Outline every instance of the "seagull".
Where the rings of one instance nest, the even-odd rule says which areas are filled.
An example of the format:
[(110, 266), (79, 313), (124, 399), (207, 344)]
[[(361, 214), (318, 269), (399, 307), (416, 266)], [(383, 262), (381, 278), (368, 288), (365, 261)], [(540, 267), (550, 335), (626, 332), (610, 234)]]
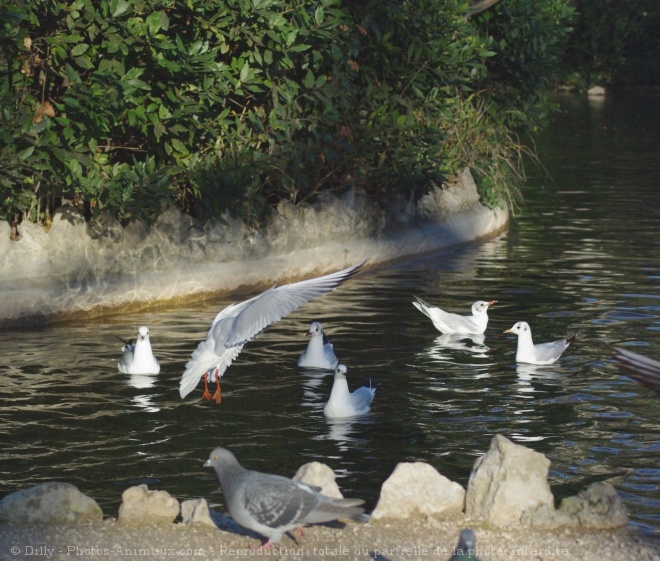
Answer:
[(319, 322), (312, 322), (310, 326), (307, 334), (310, 338), (307, 348), (300, 356), (298, 362), (298, 367), (305, 368), (328, 370), (335, 370), (339, 362), (333, 350), (333, 345), (324, 333), (322, 326)]
[(488, 302), (484, 301), (477, 301), (471, 306), (472, 316), (464, 316), (447, 312), (426, 302), (421, 298), (414, 296), (417, 301), (412, 303), (417, 309), (430, 318), (436, 328), (443, 334), (484, 334), (488, 323), (488, 308), (497, 302), (493, 300)]
[(335, 372), (334, 381), (329, 400), (325, 406), (323, 411), (325, 416), (329, 418), (344, 418), (353, 417), (365, 414), (370, 410), (370, 405), (375, 395), (376, 389), (372, 387), (370, 378), (369, 381), (369, 386), (363, 386), (350, 393), (346, 378), (347, 368), (344, 364), (339, 364)]
[(641, 384), (659, 394), (660, 394), (660, 361), (655, 360), (648, 357), (619, 348), (614, 348), (614, 357), (618, 362), (618, 366), (625, 371), (627, 375), (636, 380)]
[[(212, 399), (219, 404), (221, 399), (220, 379), (233, 360), (237, 358), (245, 344), (255, 338), (269, 325), (279, 320), (309, 301), (328, 293), (357, 273), (365, 262), (331, 274), (282, 286), (275, 286), (260, 294), (244, 302), (231, 304), (218, 313), (214, 320), (205, 340), (201, 342), (193, 353), (182, 376), (179, 389), (181, 398), (185, 398), (197, 385), (200, 377), (204, 377), (205, 386), (203, 399)], [(216, 381), (216, 390), (212, 398), (208, 390), (208, 382)]]
[(122, 350), (122, 355), (118, 363), (118, 368), (120, 372), (133, 375), (138, 374), (158, 374), (160, 371), (160, 366), (152, 351), (150, 341), (148, 326), (139, 326), (135, 343), (133, 344), (133, 340), (127, 341), (120, 338), (125, 344)]
[(577, 337), (577, 333), (566, 338), (552, 342), (537, 344), (533, 343), (531, 331), (529, 324), (523, 321), (517, 323), (511, 328), (503, 332), (517, 334), (518, 338), (516, 357), (517, 362), (539, 365), (547, 365), (552, 364), (557, 361), (562, 354)]
[(360, 519), (364, 511), (360, 506), (364, 501), (360, 499), (335, 499), (320, 494), (318, 488), (281, 476), (248, 470), (241, 466), (233, 454), (228, 449), (217, 447), (211, 454), (204, 467), (213, 467), (216, 471), (229, 513), (238, 524), (267, 538), (259, 549), (270, 548), (273, 542), (279, 542), (285, 533), (296, 528), (300, 529), (306, 524), (324, 523), (342, 518)]
[(465, 561), (470, 560), (477, 561), (481, 561), (480, 559), (476, 554), (476, 537), (474, 531), (470, 529), (463, 529), (460, 533), (458, 545), (455, 548), (452, 556), (449, 561)]

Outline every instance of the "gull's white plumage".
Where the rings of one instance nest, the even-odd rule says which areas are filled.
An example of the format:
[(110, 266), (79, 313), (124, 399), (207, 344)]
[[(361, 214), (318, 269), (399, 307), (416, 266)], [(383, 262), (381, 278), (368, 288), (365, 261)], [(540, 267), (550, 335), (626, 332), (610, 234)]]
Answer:
[(328, 370), (335, 370), (339, 362), (334, 352), (333, 344), (326, 337), (321, 324), (318, 322), (312, 322), (310, 326), (307, 334), (310, 338), (308, 345), (299, 358), (297, 365), (302, 368), (306, 368)]
[(233, 519), (242, 526), (265, 536), (267, 540), (261, 547), (269, 547), (272, 542), (278, 542), (286, 532), (310, 524), (327, 522), (341, 518), (359, 518), (364, 510), (358, 506), (365, 501), (358, 499), (335, 499), (320, 494), (317, 489), (301, 482), (277, 475), (248, 470), (241, 465), (230, 451), (223, 448), (215, 448), (204, 466), (214, 468), (218, 476), (228, 510)]
[(552, 364), (557, 361), (562, 354), (575, 339), (578, 334), (574, 334), (564, 339), (546, 343), (534, 344), (532, 337), (531, 328), (527, 322), (522, 321), (517, 323), (512, 327), (504, 332), (518, 335), (516, 358), (517, 362), (539, 365), (547, 365)]
[(489, 301), (477, 301), (471, 306), (472, 316), (466, 316), (447, 312), (426, 302), (415, 295), (416, 302), (412, 302), (413, 305), (430, 319), (437, 330), (444, 334), (483, 334), (487, 328), (488, 320), (488, 308), (496, 302), (495, 300)]
[(336, 368), (333, 384), (329, 400), (324, 408), (324, 415), (329, 418), (345, 418), (357, 416), (365, 414), (370, 410), (370, 405), (374, 398), (376, 389), (371, 386), (371, 381), (369, 381), (369, 386), (363, 386), (350, 393), (346, 377), (347, 369), (345, 365), (341, 364)]
[(134, 344), (124, 341), (125, 345), (122, 349), (122, 355), (118, 363), (118, 368), (120, 372), (134, 375), (141, 374), (158, 374), (160, 370), (160, 366), (152, 351), (150, 340), (149, 330), (147, 326), (139, 326), (137, 336)]
[(194, 389), (203, 375), (209, 373), (209, 381), (218, 381), (232, 362), (240, 353), (245, 344), (256, 337), (269, 325), (279, 320), (307, 302), (328, 293), (355, 274), (363, 264), (362, 263), (331, 274), (286, 285), (274, 287), (246, 301), (229, 305), (217, 314), (205, 340), (200, 343), (188, 362), (180, 382), (180, 394), (182, 399)]

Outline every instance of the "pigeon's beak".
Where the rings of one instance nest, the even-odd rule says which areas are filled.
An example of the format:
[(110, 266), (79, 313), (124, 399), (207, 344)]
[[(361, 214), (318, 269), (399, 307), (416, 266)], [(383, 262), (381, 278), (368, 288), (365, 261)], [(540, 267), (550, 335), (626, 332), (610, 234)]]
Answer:
[(309, 331), (305, 333), (305, 336), (309, 337), (313, 334), (311, 333), (313, 332)]
[(508, 329), (503, 332), (504, 333), (513, 333), (513, 330), (512, 329)]
[(203, 465), (203, 467), (211, 467), (211, 461), (210, 459), (206, 461)]
[(492, 300), (488, 302), (488, 305), (489, 307), (493, 305), (497, 302), (496, 300)]

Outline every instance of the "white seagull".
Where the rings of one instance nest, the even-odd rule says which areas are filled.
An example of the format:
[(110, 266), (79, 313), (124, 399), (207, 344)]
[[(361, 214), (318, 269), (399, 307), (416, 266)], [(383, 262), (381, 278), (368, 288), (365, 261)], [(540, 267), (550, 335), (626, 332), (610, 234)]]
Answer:
[(562, 354), (575, 339), (577, 337), (577, 333), (563, 339), (551, 342), (537, 344), (533, 344), (531, 329), (527, 322), (522, 321), (516, 323), (513, 327), (504, 331), (504, 333), (512, 333), (518, 336), (516, 359), (517, 362), (539, 365), (547, 365), (552, 364), (557, 361)]
[(618, 366), (625, 371), (627, 375), (636, 380), (644, 386), (660, 394), (660, 362), (649, 357), (620, 348), (614, 348), (614, 357), (618, 362)]
[(150, 341), (148, 326), (139, 326), (137, 336), (134, 344), (130, 341), (125, 341), (120, 338), (125, 344), (122, 350), (122, 355), (118, 363), (118, 368), (120, 372), (130, 374), (158, 374), (160, 370), (160, 366), (152, 351)]
[[(232, 362), (240, 353), (245, 344), (256, 337), (268, 326), (284, 317), (304, 304), (331, 291), (357, 273), (363, 263), (356, 265), (331, 274), (282, 286), (275, 286), (246, 301), (229, 305), (216, 316), (205, 340), (201, 342), (193, 353), (182, 376), (179, 389), (181, 398), (185, 398), (198, 384), (200, 377), (204, 377), (205, 387), (203, 399), (213, 399), (217, 404), (222, 400), (219, 380)], [(208, 390), (208, 381), (216, 381), (216, 390), (212, 398)]]
[(421, 298), (414, 296), (417, 301), (412, 303), (417, 309), (430, 318), (437, 330), (444, 334), (484, 334), (488, 323), (488, 308), (497, 302), (493, 300), (488, 302), (484, 301), (477, 301), (471, 306), (472, 316), (464, 316), (447, 312), (426, 302)]
[(334, 381), (329, 400), (325, 406), (323, 411), (325, 416), (329, 418), (346, 418), (358, 416), (365, 414), (370, 410), (370, 405), (375, 395), (376, 389), (372, 387), (370, 379), (369, 386), (362, 386), (351, 393), (349, 390), (346, 377), (347, 369), (345, 365), (339, 364), (335, 372)]
[(327, 370), (335, 370), (339, 362), (333, 350), (333, 345), (324, 333), (322, 326), (319, 322), (312, 322), (307, 333), (310, 339), (309, 343), (305, 351), (301, 354), (297, 363), (298, 367), (305, 368)]

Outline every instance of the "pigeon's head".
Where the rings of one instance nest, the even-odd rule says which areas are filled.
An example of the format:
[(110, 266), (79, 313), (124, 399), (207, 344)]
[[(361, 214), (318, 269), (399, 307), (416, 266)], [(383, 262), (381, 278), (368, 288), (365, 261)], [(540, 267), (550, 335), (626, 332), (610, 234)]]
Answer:
[(144, 340), (149, 338), (149, 330), (147, 326), (140, 326), (138, 329), (138, 340)]
[(476, 544), (476, 537), (474, 531), (470, 529), (463, 529), (460, 534), (459, 543), (459, 548), (464, 550), (474, 551)]
[(219, 447), (212, 451), (208, 460), (204, 463), (204, 467), (213, 467), (218, 472), (222, 471), (225, 468), (238, 465), (238, 462), (233, 454), (229, 450)]
[(522, 321), (516, 323), (513, 327), (504, 331), (504, 333), (511, 333), (515, 334), (519, 336), (526, 333), (530, 332), (530, 328), (527, 322)]
[(495, 299), (487, 302), (485, 301), (479, 301), (475, 302), (472, 306), (472, 311), (473, 315), (483, 314), (488, 312), (488, 308), (492, 305), (496, 303)]
[(341, 364), (339, 364), (336, 369), (335, 371), (335, 375), (342, 376), (346, 376), (347, 372), (347, 368), (345, 365)]
[(322, 325), (318, 322), (312, 322), (306, 335), (311, 337), (312, 336), (323, 334), (323, 332)]

